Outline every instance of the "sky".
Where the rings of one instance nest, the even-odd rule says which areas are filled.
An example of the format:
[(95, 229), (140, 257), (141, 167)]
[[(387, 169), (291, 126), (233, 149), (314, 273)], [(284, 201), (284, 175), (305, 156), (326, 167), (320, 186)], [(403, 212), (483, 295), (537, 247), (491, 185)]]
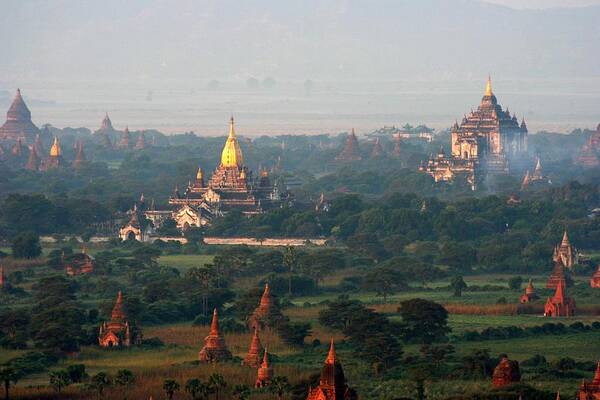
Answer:
[[(484, 81), (490, 73), (507, 103), (515, 104), (539, 126), (559, 126), (565, 129), (599, 119), (600, 67), (600, 0), (488, 0), (494, 3), (471, 0), (261, 0), (127, 0), (1, 0), (0, 35), (3, 39), (0, 61), (0, 107), (7, 104), (18, 86), (22, 88), (40, 122), (50, 122), (58, 126), (94, 126), (106, 111), (112, 111), (134, 126), (158, 125), (167, 132), (188, 129), (216, 132), (228, 113), (246, 113), (254, 125), (248, 129), (260, 133), (262, 124), (279, 133), (289, 128), (314, 132), (347, 128), (348, 120), (356, 120), (367, 128), (381, 123), (424, 122), (444, 126), (476, 104)], [(260, 87), (261, 82), (273, 79), (276, 83), (271, 90)], [(259, 89), (247, 88), (249, 78), (259, 81)], [(311, 93), (305, 93), (306, 81), (313, 83)]]

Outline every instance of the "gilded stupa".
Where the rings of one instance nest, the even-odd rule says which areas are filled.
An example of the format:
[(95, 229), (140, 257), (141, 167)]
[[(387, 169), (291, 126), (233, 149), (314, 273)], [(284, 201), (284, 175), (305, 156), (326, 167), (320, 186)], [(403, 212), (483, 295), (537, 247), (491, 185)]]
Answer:
[(49, 156), (47, 159), (43, 160), (40, 166), (40, 170), (44, 171), (61, 167), (65, 166), (65, 162), (62, 156), (62, 152), (60, 144), (58, 137), (55, 137), (53, 143), (51, 147)]
[(230, 117), (229, 130), (225, 144), (222, 150), (219, 164), (208, 181), (205, 180), (205, 174), (202, 168), (198, 168), (194, 179), (189, 182), (183, 194), (178, 191), (170, 198), (169, 203), (174, 209), (173, 214), (178, 226), (184, 230), (190, 227), (199, 227), (210, 223), (213, 217), (237, 210), (248, 216), (258, 214), (270, 208), (277, 207), (281, 204), (281, 198), (277, 186), (272, 184), (267, 170), (262, 171), (259, 177), (255, 178), (252, 172), (245, 164), (243, 153), (236, 133), (234, 117)]

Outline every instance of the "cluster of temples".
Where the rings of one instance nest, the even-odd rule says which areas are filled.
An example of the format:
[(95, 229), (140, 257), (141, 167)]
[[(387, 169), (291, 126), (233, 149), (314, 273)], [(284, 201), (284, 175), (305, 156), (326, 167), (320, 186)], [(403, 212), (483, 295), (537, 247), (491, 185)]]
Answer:
[[(363, 160), (359, 143), (354, 129), (352, 129), (350, 134), (348, 135), (340, 152), (334, 159), (338, 162), (353, 162)], [(402, 152), (401, 136), (398, 134), (393, 135), (394, 145), (393, 149), (391, 151), (386, 151), (383, 146), (379, 137), (376, 137), (373, 142), (368, 159), (379, 159), (388, 156), (388, 155), (396, 158), (401, 156)]]
[[(144, 132), (137, 133), (137, 138), (133, 138), (127, 125), (123, 131), (119, 131), (114, 128), (108, 113), (106, 113), (101, 123), (101, 127), (94, 132), (94, 138), (98, 143), (107, 148), (114, 148), (124, 150), (130, 149), (139, 150), (145, 149), (147, 145), (146, 142), (146, 138)], [(155, 138), (153, 135), (153, 142)]]
[(431, 157), (427, 163), (421, 165), (420, 170), (431, 175), (436, 182), (453, 180), (457, 174), (465, 174), (469, 182), (475, 187), (477, 174), (503, 174), (508, 173), (511, 161), (524, 156), (527, 152), (527, 137), (528, 131), (524, 119), (519, 123), (515, 115), (510, 113), (508, 109), (503, 110), (492, 90), (491, 78), (488, 79), (484, 95), (477, 109), (464, 116), (460, 124), (455, 122), (451, 130), (451, 155), (447, 157), (443, 152), (438, 153), (437, 157)]

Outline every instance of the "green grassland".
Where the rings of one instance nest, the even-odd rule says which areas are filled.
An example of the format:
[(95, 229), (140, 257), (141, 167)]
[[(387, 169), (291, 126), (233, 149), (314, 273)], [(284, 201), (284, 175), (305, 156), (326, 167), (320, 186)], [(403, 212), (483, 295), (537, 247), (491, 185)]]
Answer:
[(176, 268), (183, 272), (195, 267), (202, 267), (211, 263), (214, 257), (210, 255), (165, 255), (158, 258), (158, 262), (160, 265), (164, 265)]

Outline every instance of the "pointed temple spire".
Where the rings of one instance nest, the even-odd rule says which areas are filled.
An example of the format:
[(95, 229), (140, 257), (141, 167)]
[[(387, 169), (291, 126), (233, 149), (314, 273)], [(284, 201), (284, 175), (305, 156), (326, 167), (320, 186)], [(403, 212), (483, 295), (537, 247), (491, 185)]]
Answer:
[(336, 360), (336, 358), (335, 347), (333, 337), (330, 340), (330, 345), (327, 357), (325, 361), (325, 363), (334, 364)]
[(33, 143), (35, 136), (41, 132), (31, 121), (31, 113), (24, 101), (21, 95), (20, 89), (17, 89), (16, 94), (6, 114), (6, 121), (0, 128), (0, 139), (16, 140), (20, 138), (27, 144)]
[(125, 319), (125, 315), (123, 310), (122, 301), (123, 303), (122, 292), (120, 291), (119, 290), (115, 304), (112, 310), (111, 317), (112, 322), (117, 321), (122, 321)]
[(570, 243), (568, 235), (567, 229), (565, 229), (563, 235), (563, 237), (561, 243), (561, 247), (564, 246), (570, 246)]
[(271, 382), (273, 371), (269, 364), (268, 352), (266, 348), (265, 348), (262, 362), (258, 370), (256, 383), (255, 384), (255, 388), (260, 388), (268, 386)]
[(31, 171), (36, 171), (38, 170), (39, 162), (40, 161), (35, 146), (31, 146), (30, 149), (29, 157), (25, 168)]
[(63, 154), (62, 153), (58, 137), (56, 135), (54, 138), (54, 141), (50, 150), (50, 157), (59, 157)]
[(74, 161), (73, 165), (76, 169), (80, 168), (85, 164), (86, 160), (85, 154), (84, 151), (84, 146), (82, 141), (79, 141), (78, 146), (76, 158)]
[(138, 136), (138, 138), (135, 147), (134, 145), (134, 149), (139, 150), (141, 150), (145, 148), (146, 147), (145, 140), (145, 136), (144, 132), (140, 132), (140, 133)]
[(485, 96), (493, 96), (492, 86), (491, 77), (492, 76), (488, 75), (488, 79), (486, 85), (485, 92)]
[(336, 356), (333, 339), (331, 339), (328, 355), (323, 365), (320, 376), (319, 385), (315, 388), (309, 388), (307, 400), (336, 400), (340, 399), (349, 400), (356, 400), (357, 396), (355, 391), (347, 386), (343, 369), (341, 364)]
[(342, 150), (335, 159), (339, 161), (358, 161), (362, 159), (359, 148), (358, 140), (355, 133), (354, 128), (352, 128), (350, 135), (347, 136), (344, 146)]
[(266, 324), (270, 317), (278, 317), (275, 314), (277, 311), (274, 306), (269, 285), (266, 282), (265, 287), (258, 306), (253, 312), (248, 321), (248, 327), (251, 329), (258, 329), (260, 330), (266, 328)]
[(575, 313), (575, 302), (573, 298), (566, 295), (566, 283), (564, 278), (558, 282), (554, 296), (547, 299), (544, 309), (544, 316), (549, 317), (572, 317)]
[(255, 368), (259, 367), (260, 363), (260, 352), (263, 350), (258, 333), (258, 329), (254, 329), (254, 333), (251, 342), (249, 350), (242, 364), (246, 366), (250, 366)]
[(204, 339), (205, 343), (199, 353), (199, 360), (205, 362), (217, 362), (227, 360), (233, 358), (225, 344), (224, 336), (220, 333), (217, 310), (215, 307), (213, 314), (209, 335)]
[(238, 168), (242, 166), (244, 162), (242, 153), (238, 141), (235, 131), (234, 122), (233, 116), (231, 116), (229, 127), (229, 133), (226, 142), (222, 151), (221, 160), (221, 166), (227, 168)]
[(113, 308), (110, 323), (105, 322), (100, 326), (98, 339), (101, 347), (128, 347), (137, 344), (141, 344), (142, 336), (141, 331), (127, 321), (126, 316), (123, 310), (122, 299), (122, 292), (118, 291), (117, 299)]
[(122, 132), (120, 140), (117, 147), (122, 148), (124, 149), (129, 148), (130, 140), (130, 132), (128, 128), (128, 126), (126, 126), (125, 130)]

